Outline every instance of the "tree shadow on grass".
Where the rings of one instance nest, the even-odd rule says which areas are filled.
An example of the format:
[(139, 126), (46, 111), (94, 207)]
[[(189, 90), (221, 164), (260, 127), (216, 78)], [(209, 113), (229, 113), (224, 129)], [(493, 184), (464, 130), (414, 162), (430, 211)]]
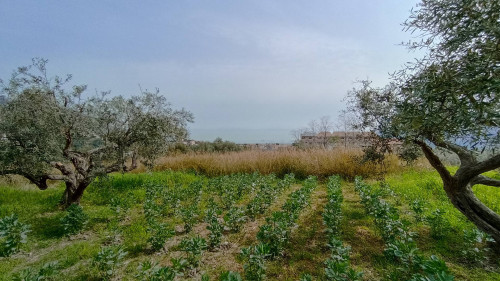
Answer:
[(32, 225), (33, 231), (43, 239), (60, 238), (64, 235), (64, 230), (61, 223), (62, 214), (57, 214), (51, 216), (41, 217), (37, 218)]

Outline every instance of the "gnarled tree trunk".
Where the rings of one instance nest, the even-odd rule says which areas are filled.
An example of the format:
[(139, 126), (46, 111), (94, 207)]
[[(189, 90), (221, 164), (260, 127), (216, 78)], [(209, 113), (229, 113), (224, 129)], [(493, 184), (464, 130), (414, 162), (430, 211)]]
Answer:
[(82, 196), (85, 190), (90, 184), (93, 181), (72, 182), (68, 181), (64, 183), (66, 184), (66, 188), (61, 199), (61, 200), (60, 204), (65, 208), (69, 207), (72, 204), (79, 204)]
[(439, 174), (443, 182), (443, 186), (446, 193), (452, 204), (474, 224), (477, 228), (491, 236), (496, 241), (494, 248), (500, 252), (500, 215), (496, 213), (481, 202), (475, 195), (472, 190), (472, 186), (476, 184), (484, 184), (490, 186), (500, 187), (500, 181), (481, 175), (483, 173), (500, 167), (500, 155), (496, 155), (488, 159), (481, 162), (477, 161), (473, 153), (462, 147), (453, 144), (441, 142), (435, 142), (436, 145), (454, 152), (460, 157), (461, 165), (455, 174), (451, 175), (439, 158), (425, 142), (419, 141), (414, 142), (420, 146), (425, 156), (433, 167)]
[(457, 181), (444, 182), (444, 188), (449, 198), (453, 205), (473, 223), (475, 224), (477, 228), (490, 235), (496, 242), (496, 248), (499, 248), (500, 242), (500, 215), (497, 214), (485, 205), (475, 196), (469, 183), (461, 183)]

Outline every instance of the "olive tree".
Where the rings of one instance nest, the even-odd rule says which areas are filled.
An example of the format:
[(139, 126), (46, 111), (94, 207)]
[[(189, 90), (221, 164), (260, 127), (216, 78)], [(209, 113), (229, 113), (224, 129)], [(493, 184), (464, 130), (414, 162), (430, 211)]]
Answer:
[(80, 85), (68, 87), (71, 76), (63, 77), (48, 77), (46, 69), (46, 60), (34, 58), (32, 66), (18, 68), (7, 82), (1, 82), (1, 93), (6, 99), (0, 106), (0, 175), (10, 175), (15, 174), (23, 176), (42, 190), (48, 189), (48, 180), (64, 181), (66, 187), (61, 203), (66, 206), (79, 202), (85, 190), (96, 177), (113, 172), (124, 172), (136, 169), (139, 160), (150, 166), (157, 156), (164, 152), (167, 145), (187, 135), (186, 125), (193, 120), (192, 114), (185, 110), (174, 110), (164, 97), (157, 92), (143, 92), (139, 96), (127, 98), (118, 95), (108, 99), (108, 92), (84, 99), (85, 86)]
[[(360, 115), (363, 127), (369, 128), (385, 139), (397, 138), (419, 147), (432, 166), (440, 175), (446, 193), (453, 205), (481, 230), (491, 235), (500, 245), (500, 215), (491, 210), (476, 197), (472, 189), (473, 185), (482, 184), (500, 188), (500, 181), (482, 174), (500, 167), (500, 156), (498, 152), (500, 137), (500, 107), (499, 103), (500, 75), (500, 2), (488, 0), (422, 0), (404, 24), (407, 30), (417, 35), (421, 39), (405, 44), (411, 49), (417, 48), (425, 51), (424, 57), (415, 61), (393, 75), (393, 82), (385, 87), (377, 88), (365, 81), (350, 93), (352, 106)], [(460, 160), (460, 165), (456, 173), (450, 173), (435, 151), (440, 149), (446, 150), (457, 155)]]

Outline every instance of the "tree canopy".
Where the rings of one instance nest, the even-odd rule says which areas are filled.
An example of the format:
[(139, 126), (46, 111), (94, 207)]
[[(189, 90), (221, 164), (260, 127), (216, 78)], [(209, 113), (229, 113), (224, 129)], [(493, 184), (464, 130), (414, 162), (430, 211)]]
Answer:
[[(370, 82), (365, 81), (349, 94), (352, 107), (360, 116), (362, 127), (370, 129), (386, 139), (396, 138), (419, 146), (433, 167), (439, 172), (444, 183), (444, 188), (453, 204), (482, 230), (493, 236), (500, 243), (500, 217), (479, 201), (474, 195), (471, 188), (475, 184), (484, 184), (492, 186), (500, 186), (500, 182), (480, 174), (500, 167), (500, 155), (498, 149), (500, 142), (500, 105), (499, 101), (500, 79), (500, 2), (487, 0), (423, 0), (404, 24), (406, 30), (416, 35), (417, 40), (405, 44), (411, 49), (423, 49), (426, 53), (424, 57), (406, 65), (403, 69), (394, 73), (392, 83), (381, 88), (373, 87)], [(453, 175), (448, 171), (435, 152), (436, 148), (444, 149), (455, 153), (460, 159), (461, 163), (457, 172)]]
[(176, 110), (157, 92), (143, 92), (138, 96), (127, 98), (120, 96), (109, 97), (109, 92), (89, 97), (83, 96), (87, 86), (82, 85), (68, 86), (72, 76), (63, 77), (49, 77), (46, 70), (46, 60), (34, 58), (32, 66), (18, 68), (7, 82), (1, 84), (5, 101), (0, 106), (0, 175), (15, 174), (22, 175), (41, 189), (47, 189), (47, 180), (63, 180), (66, 184), (66, 191), (63, 200), (64, 205), (79, 201), (84, 190), (97, 176), (113, 172), (134, 170), (141, 159), (145, 165), (151, 165), (156, 157), (162, 154), (170, 143), (187, 136), (186, 124), (193, 121), (193, 115), (184, 109)]

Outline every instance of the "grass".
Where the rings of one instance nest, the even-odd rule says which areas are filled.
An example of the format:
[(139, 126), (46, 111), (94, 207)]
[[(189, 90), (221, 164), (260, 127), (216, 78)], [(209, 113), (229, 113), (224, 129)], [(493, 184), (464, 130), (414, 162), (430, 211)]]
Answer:
[[(190, 171), (210, 177), (238, 173), (252, 173), (257, 171), (263, 174), (275, 174), (280, 177), (289, 173), (294, 173), (297, 178), (305, 179), (308, 175), (314, 175), (323, 179), (335, 174), (341, 175), (342, 177), (352, 179), (358, 175), (366, 177), (377, 175), (381, 172), (380, 166), (368, 163), (360, 164), (360, 157), (363, 151), (351, 149), (337, 149), (333, 150), (313, 149), (308, 150), (292, 150), (272, 151), (250, 150), (227, 153), (183, 154), (165, 158), (159, 160), (155, 170), (159, 171), (163, 170)], [(397, 171), (400, 167), (399, 162), (396, 157), (391, 156), (385, 162), (388, 171), (393, 172)]]
[[(54, 182), (48, 190), (41, 191), (20, 181), (0, 183), (0, 218), (15, 212), (21, 221), (33, 226), (27, 244), (22, 245), (20, 253), (8, 258), (0, 258), (0, 280), (10, 280), (13, 274), (27, 267), (39, 268), (46, 262), (58, 260), (61, 268), (57, 280), (95, 280), (96, 273), (91, 264), (91, 260), (103, 245), (118, 243), (124, 246), (128, 254), (123, 265), (117, 270), (116, 279), (133, 280), (140, 262), (151, 259), (164, 266), (170, 264), (170, 257), (181, 256), (176, 243), (187, 235), (179, 232), (165, 247), (169, 250), (152, 253), (147, 246), (148, 233), (143, 208), (146, 192), (143, 184), (149, 182), (159, 182), (181, 190), (194, 181), (202, 181), (206, 187), (209, 178), (193, 172), (158, 171), (152, 173), (114, 174), (107, 180), (98, 180), (89, 187), (84, 196), (81, 204), (91, 221), (82, 233), (71, 237), (64, 236), (61, 230), (60, 219), (65, 213), (57, 206), (64, 187)], [(494, 263), (495, 256), (491, 256), (490, 262), (483, 266), (469, 264), (460, 257), (460, 246), (462, 242), (462, 231), (474, 227), (467, 219), (451, 205), (444, 192), (438, 175), (434, 171), (423, 168), (398, 169), (386, 176), (386, 181), (395, 195), (385, 197), (397, 206), (403, 216), (411, 225), (411, 229), (418, 232), (417, 243), (424, 256), (437, 255), (444, 259), (457, 280), (500, 280), (499, 265)], [(284, 257), (268, 264), (268, 280), (296, 280), (302, 273), (310, 273), (319, 281), (323, 273), (323, 263), (328, 255), (327, 242), (321, 215), (326, 201), (325, 185), (321, 185), (312, 193), (311, 204), (301, 214)], [(365, 280), (381, 280), (398, 266), (386, 260), (383, 254), (384, 244), (370, 216), (366, 214), (351, 182), (342, 182), (344, 200), (343, 204), (342, 239), (345, 244), (352, 247), (351, 262), (354, 269), (364, 271)], [(271, 207), (254, 221), (246, 223), (238, 234), (225, 233), (223, 240), (224, 246), (217, 250), (204, 253), (200, 270), (189, 278), (198, 280), (202, 272), (209, 273), (213, 281), (224, 270), (242, 271), (242, 265), (238, 258), (239, 249), (256, 242), (256, 234), (265, 217), (280, 208), (290, 193), (301, 186), (295, 185), (280, 194)], [(437, 239), (431, 236), (429, 226), (424, 222), (416, 223), (408, 203), (418, 198), (426, 203), (425, 216), (437, 208), (445, 211), (444, 219), (451, 225), (444, 238)], [(496, 212), (500, 212), (500, 189), (477, 185), (474, 189), (477, 196)], [(117, 221), (110, 204), (112, 198), (122, 199), (128, 202), (130, 208), (123, 219)], [(205, 223), (198, 223), (192, 232), (207, 236)], [(264, 153), (254, 157), (270, 157), (267, 171), (272, 171), (272, 157), (281, 158), (276, 155)], [(162, 219), (180, 226), (183, 222), (173, 215)], [(242, 197), (237, 205), (245, 205), (251, 200), (252, 193)], [(327, 173), (327, 169), (321, 170), (322, 160), (318, 160), (311, 170), (319, 169), (320, 173)], [(313, 158), (316, 152), (298, 152), (309, 153), (309, 163), (314, 163)], [(205, 191), (202, 196), (203, 203), (212, 195)], [(239, 154), (235, 153), (223, 156), (235, 160)], [(214, 174), (229, 172), (231, 170), (218, 171), (214, 170)], [(500, 178), (494, 171), (489, 176)], [(230, 161), (220, 165), (228, 168)]]

